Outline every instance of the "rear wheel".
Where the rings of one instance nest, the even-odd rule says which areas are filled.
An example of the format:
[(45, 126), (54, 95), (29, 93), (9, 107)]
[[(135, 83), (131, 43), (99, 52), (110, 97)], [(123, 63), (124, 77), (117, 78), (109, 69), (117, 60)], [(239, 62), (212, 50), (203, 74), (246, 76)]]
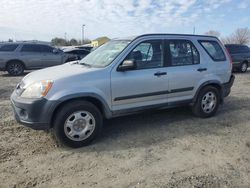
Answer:
[(17, 61), (12, 61), (8, 63), (6, 68), (9, 74), (13, 76), (18, 76), (23, 74), (24, 70), (24, 66), (21, 62)]
[(102, 116), (99, 110), (93, 104), (86, 101), (82, 102), (83, 101), (74, 101), (74, 102), (66, 104), (57, 114), (55, 119), (53, 128), (55, 136), (60, 143), (67, 146), (71, 147), (76, 148), (84, 146), (89, 145), (98, 134), (102, 127)]
[(244, 73), (247, 72), (248, 67), (248, 63), (247, 62), (243, 62), (240, 67), (240, 72)]
[(207, 86), (201, 90), (199, 94), (196, 102), (192, 108), (193, 114), (199, 117), (204, 118), (212, 117), (217, 111), (219, 106), (220, 100), (219, 93), (218, 89), (212, 86)]

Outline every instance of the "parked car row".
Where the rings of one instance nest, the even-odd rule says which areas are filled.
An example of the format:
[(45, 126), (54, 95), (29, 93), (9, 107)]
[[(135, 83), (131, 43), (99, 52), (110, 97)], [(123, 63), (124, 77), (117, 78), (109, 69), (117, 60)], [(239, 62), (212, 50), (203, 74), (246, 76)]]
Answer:
[(24, 42), (22, 43), (12, 43), (2, 44), (0, 47), (0, 71), (8, 71), (9, 74), (15, 76), (21, 75), (25, 71), (23, 70), (39, 69), (52, 66), (60, 65), (70, 61), (80, 60), (91, 52), (84, 49), (74, 49), (70, 51), (63, 51), (45, 44)]

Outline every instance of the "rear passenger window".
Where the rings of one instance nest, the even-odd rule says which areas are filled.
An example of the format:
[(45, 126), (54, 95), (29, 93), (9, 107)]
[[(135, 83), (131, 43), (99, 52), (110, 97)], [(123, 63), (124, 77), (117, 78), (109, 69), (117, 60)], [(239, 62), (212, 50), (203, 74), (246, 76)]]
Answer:
[(244, 53), (248, 53), (249, 52), (249, 48), (246, 46), (242, 46), (240, 49), (241, 52)]
[(41, 51), (42, 52), (48, 53), (52, 53), (53, 52), (53, 48), (49, 46), (45, 45), (40, 45)]
[(21, 50), (23, 52), (41, 52), (41, 50), (40, 45), (38, 45), (26, 44), (25, 46), (24, 44)]
[(10, 44), (8, 45), (4, 45), (0, 47), (0, 51), (6, 52), (10, 52), (15, 50), (18, 46), (17, 44)]
[(202, 46), (211, 58), (215, 61), (225, 61), (226, 59), (226, 57), (221, 47), (217, 41), (199, 41)]
[(179, 40), (169, 41), (169, 45), (171, 60), (171, 65), (174, 66), (179, 66), (188, 65), (199, 64), (200, 60), (199, 53), (198, 51), (190, 41)]

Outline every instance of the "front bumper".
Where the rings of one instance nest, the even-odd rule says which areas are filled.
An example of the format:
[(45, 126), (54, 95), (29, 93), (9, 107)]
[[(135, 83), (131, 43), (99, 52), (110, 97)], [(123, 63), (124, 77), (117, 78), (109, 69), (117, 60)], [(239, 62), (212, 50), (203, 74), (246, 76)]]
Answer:
[(11, 102), (15, 117), (16, 120), (21, 124), (36, 130), (45, 130), (51, 128), (50, 124), (53, 111), (55, 105), (55, 101), (50, 101), (44, 98), (35, 100), (33, 99), (25, 99), (21, 98), (17, 95), (15, 91), (14, 91), (11, 96)]
[(229, 82), (222, 85), (222, 96), (223, 98), (228, 96), (229, 95), (231, 91), (231, 86), (232, 88), (235, 78), (235, 76), (233, 75), (231, 75)]

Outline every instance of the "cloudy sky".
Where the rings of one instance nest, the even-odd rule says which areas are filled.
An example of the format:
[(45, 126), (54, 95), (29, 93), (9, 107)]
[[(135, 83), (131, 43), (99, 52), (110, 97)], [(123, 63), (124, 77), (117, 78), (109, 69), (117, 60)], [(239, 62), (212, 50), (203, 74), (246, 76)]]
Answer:
[(81, 38), (81, 28), (82, 24), (86, 24), (86, 37), (90, 39), (105, 35), (111, 38), (122, 36), (126, 36), (157, 32), (166, 33), (192, 33), (195, 25), (197, 34), (202, 34), (209, 30), (216, 30), (222, 33), (222, 35), (227, 35), (231, 33), (238, 27), (250, 27), (250, 0), (156, 0), (0, 0), (0, 41), (11, 38), (15, 40), (45, 40), (49, 41), (54, 37), (65, 37), (65, 32), (67, 38)]

